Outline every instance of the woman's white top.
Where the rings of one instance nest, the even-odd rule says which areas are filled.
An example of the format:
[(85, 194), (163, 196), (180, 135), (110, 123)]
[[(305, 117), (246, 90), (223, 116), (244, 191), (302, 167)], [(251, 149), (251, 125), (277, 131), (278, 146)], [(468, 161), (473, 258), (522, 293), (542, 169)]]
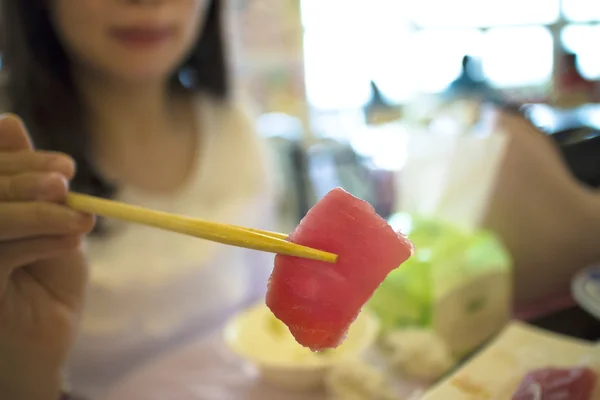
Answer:
[[(107, 235), (89, 238), (85, 244), (91, 270), (91, 278), (87, 302), (81, 325), (81, 333), (72, 354), (68, 370), (70, 382), (75, 391), (94, 398), (101, 398), (101, 393), (116, 381), (149, 359), (213, 328), (229, 311), (260, 297), (266, 289), (266, 283), (273, 264), (273, 255), (228, 246), (134, 224), (109, 222)], [(220, 103), (204, 97), (199, 100), (198, 112), (202, 135), (199, 152), (201, 157), (193, 176), (181, 190), (171, 195), (150, 195), (134, 188), (120, 187), (118, 200), (154, 209), (221, 222), (272, 230), (275, 217), (275, 201), (265, 149), (255, 132), (251, 121), (242, 111), (231, 104)]]

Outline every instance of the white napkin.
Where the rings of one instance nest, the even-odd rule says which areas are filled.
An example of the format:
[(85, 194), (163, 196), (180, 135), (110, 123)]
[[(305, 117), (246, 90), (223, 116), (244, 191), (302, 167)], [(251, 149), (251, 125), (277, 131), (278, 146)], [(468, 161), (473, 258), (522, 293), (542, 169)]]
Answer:
[(493, 130), (494, 123), (490, 118), (479, 131), (447, 134), (441, 131), (431, 130), (425, 133), (421, 132), (411, 133), (407, 151), (407, 160), (399, 175), (399, 183), (398, 210), (441, 219), (467, 229), (474, 229), (478, 228), (486, 211), (508, 140), (507, 136), (502, 132)]

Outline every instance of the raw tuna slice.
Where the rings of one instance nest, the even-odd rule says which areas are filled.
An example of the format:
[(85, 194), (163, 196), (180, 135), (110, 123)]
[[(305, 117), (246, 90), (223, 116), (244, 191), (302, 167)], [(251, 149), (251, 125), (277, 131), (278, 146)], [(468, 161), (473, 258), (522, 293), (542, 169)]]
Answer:
[(388, 274), (399, 266), (411, 256), (413, 249), (407, 238), (395, 232), (384, 219), (377, 215), (371, 205), (355, 197), (338, 187), (330, 192), (312, 208), (289, 237), (292, 242), (338, 254), (338, 261), (334, 264), (279, 255), (275, 259), (275, 266), (269, 281), (266, 303), (276, 317), (286, 324), (298, 343), (315, 351), (336, 347), (342, 342), (351, 324), (357, 317), (361, 309)]
[(516, 392), (511, 399), (515, 400), (593, 400), (592, 395), (597, 379), (595, 372), (588, 368), (580, 367), (568, 369), (548, 368), (532, 371), (526, 375)]

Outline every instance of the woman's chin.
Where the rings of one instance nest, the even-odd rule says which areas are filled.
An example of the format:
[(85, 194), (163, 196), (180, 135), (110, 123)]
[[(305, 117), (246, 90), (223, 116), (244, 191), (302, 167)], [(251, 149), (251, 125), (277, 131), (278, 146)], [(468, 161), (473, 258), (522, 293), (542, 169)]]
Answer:
[(100, 63), (94, 70), (110, 80), (126, 86), (151, 83), (156, 82), (163, 82), (174, 73), (180, 61), (180, 57), (165, 57), (161, 59), (154, 57), (145, 57), (135, 54), (124, 55), (114, 55), (108, 62)]
[(138, 68), (124, 68), (117, 70), (113, 70), (109, 75), (116, 81), (125, 87), (155, 84), (164, 82), (168, 80), (175, 70), (175, 67), (158, 68), (161, 66), (154, 65), (152, 66), (146, 66)]

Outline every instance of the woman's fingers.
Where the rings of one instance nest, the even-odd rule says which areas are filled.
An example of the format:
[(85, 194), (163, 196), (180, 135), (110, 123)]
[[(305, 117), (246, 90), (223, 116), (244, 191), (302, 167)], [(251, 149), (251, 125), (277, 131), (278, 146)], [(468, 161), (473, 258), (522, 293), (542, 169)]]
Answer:
[(68, 180), (73, 178), (75, 171), (75, 165), (72, 159), (66, 155), (54, 152), (42, 151), (34, 151), (33, 146), (26, 129), (20, 118), (12, 114), (2, 114), (0, 117), (0, 175), (10, 175), (30, 171), (53, 171), (63, 174)]
[(0, 151), (8, 151), (33, 150), (33, 147), (24, 125), (20, 118), (13, 114), (2, 114), (0, 117)]
[(0, 241), (7, 240), (14, 240), (32, 237), (37, 237), (47, 235), (74, 235), (88, 233), (93, 228), (94, 222), (93, 216), (83, 214), (60, 205), (46, 202), (15, 202), (13, 203), (4, 203), (0, 209)]
[(0, 202), (12, 202), (43, 201), (56, 202), (64, 199), (68, 191), (68, 183), (65, 177), (58, 173), (34, 173), (30, 172), (12, 176), (0, 176)]
[(66, 155), (52, 152), (34, 151), (32, 142), (22, 121), (14, 115), (0, 115), (0, 295), (12, 273), (29, 274), (26, 270), (15, 271), (17, 268), (68, 254), (79, 247), (82, 235), (93, 229), (94, 217), (68, 209), (57, 203), (64, 199), (68, 191), (68, 180), (72, 179), (75, 173), (75, 165), (72, 159)]
[[(19, 151), (15, 152), (8, 152), (0, 153), (0, 175), (11, 175), (26, 172), (56, 172), (65, 176), (65, 178), (70, 179), (74, 176), (75, 170), (75, 164), (71, 158), (61, 153), (41, 151), (34, 152), (30, 151)], [(0, 137), (3, 134), (0, 130)]]
[(4, 287), (7, 278), (13, 270), (24, 265), (28, 265), (35, 262), (50, 258), (56, 257), (71, 251), (78, 249), (81, 243), (81, 236), (57, 236), (55, 237), (43, 237), (13, 241), (0, 242), (0, 254), (2, 254), (2, 258), (0, 258), (0, 288)]

